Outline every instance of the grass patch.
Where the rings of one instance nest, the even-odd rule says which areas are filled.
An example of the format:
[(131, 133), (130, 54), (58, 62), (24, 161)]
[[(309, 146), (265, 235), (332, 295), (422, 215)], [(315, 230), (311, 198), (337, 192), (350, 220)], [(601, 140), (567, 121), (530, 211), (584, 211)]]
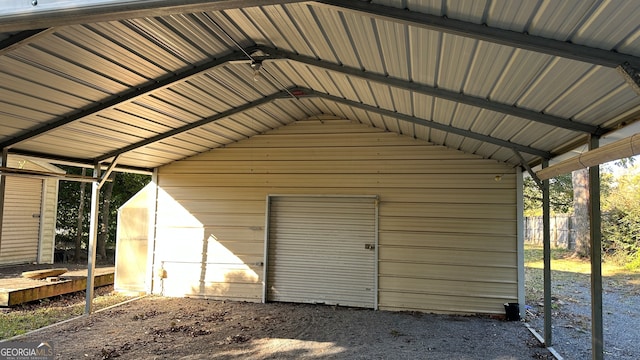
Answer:
[[(78, 292), (78, 293), (63, 295), (41, 300), (11, 308), (0, 310), (0, 339), (5, 339), (24, 334), (30, 331), (63, 321), (83, 314), (85, 305), (85, 292)], [(94, 301), (94, 311), (111, 306), (131, 298), (126, 296), (113, 293), (111, 287), (103, 287), (96, 290)]]
[[(591, 264), (589, 259), (583, 259), (574, 257), (572, 251), (558, 248), (551, 248), (551, 271), (558, 271), (585, 274), (591, 274)], [(543, 269), (543, 246), (531, 245), (525, 244), (525, 267), (539, 269)], [(602, 276), (628, 275), (639, 274), (640, 271), (631, 270), (626, 266), (613, 261), (603, 261), (602, 266)]]
[[(579, 282), (588, 289), (590, 285), (591, 264), (590, 260), (574, 257), (572, 252), (564, 249), (551, 248), (551, 273), (552, 283)], [(526, 303), (539, 303), (543, 297), (543, 287), (544, 283), (543, 276), (543, 246), (525, 244), (525, 275)], [(640, 273), (637, 269), (631, 270), (626, 266), (613, 261), (604, 261), (602, 264), (603, 286), (610, 289), (625, 289), (624, 293), (637, 294), (640, 283)], [(558, 292), (557, 287), (553, 291)]]

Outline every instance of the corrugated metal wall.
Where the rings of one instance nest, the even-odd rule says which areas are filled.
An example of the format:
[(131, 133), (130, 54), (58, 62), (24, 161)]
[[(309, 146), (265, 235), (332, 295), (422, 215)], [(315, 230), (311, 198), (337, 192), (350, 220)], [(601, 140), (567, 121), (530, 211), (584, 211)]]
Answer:
[[(25, 263), (29, 262), (48, 263), (54, 262), (56, 220), (57, 216), (58, 180), (53, 178), (45, 179), (38, 179), (7, 176), (6, 192), (2, 240), (0, 238), (0, 264)], [(41, 164), (15, 156), (10, 156), (7, 163), (9, 167), (40, 171), (58, 172), (63, 173), (63, 171), (49, 164)]]
[(376, 307), (376, 231), (376, 199), (371, 197), (301, 196), (272, 196), (269, 201), (267, 260), (267, 288), (266, 297), (268, 301), (316, 303), (372, 308)]
[(0, 245), (0, 262), (5, 264), (16, 263), (36, 262), (38, 258), (38, 249), (40, 234), (40, 219), (42, 200), (43, 180), (39, 179), (10, 177), (6, 177), (5, 206), (2, 230), (2, 239)]
[(167, 278), (156, 283), (155, 291), (175, 295), (194, 294), (257, 301), (261, 301), (265, 230), (265, 199), (268, 194), (379, 195), (379, 309), (467, 313), (504, 313), (503, 302), (517, 302), (517, 244), (516, 177), (515, 170), (499, 163), (344, 120), (301, 121), (249, 139), (160, 168), (156, 249), (156, 267), (164, 266)]

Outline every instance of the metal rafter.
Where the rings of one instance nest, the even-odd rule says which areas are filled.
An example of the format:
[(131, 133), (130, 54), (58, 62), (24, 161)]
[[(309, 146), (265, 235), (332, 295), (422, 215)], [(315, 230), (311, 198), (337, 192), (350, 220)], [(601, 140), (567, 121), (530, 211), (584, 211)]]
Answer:
[[(308, 89), (304, 88), (292, 88), (275, 93), (257, 100), (186, 125), (141, 141), (134, 143), (93, 159), (96, 162), (102, 162), (106, 160), (177, 135), (196, 128), (263, 105), (278, 99), (285, 99), (296, 100), (300, 98), (316, 97), (358, 108), (368, 111), (436, 129), (489, 143), (516, 151), (520, 151), (545, 158), (550, 158), (552, 154), (542, 150), (466, 130), (439, 123), (384, 109)], [(298, 98), (291, 98), (289, 94), (295, 94)]]
[(523, 152), (549, 159), (552, 155), (550, 152), (519, 144), (482, 134), (463, 129), (458, 128), (428, 120), (423, 119), (390, 110), (388, 110), (335, 96), (308, 89), (298, 88), (290, 91), (295, 94), (301, 93), (300, 97), (317, 97), (382, 115), (403, 120), (412, 123), (473, 139), (489, 143), (514, 150)]
[(604, 134), (606, 130), (599, 127), (559, 117), (517, 107), (512, 105), (497, 102), (484, 98), (476, 97), (439, 88), (365, 71), (360, 69), (337, 64), (290, 52), (265, 46), (257, 46), (259, 50), (269, 55), (261, 60), (283, 58), (347, 75), (357, 77), (416, 92), (422, 94), (461, 103), (521, 118), (548, 125), (574, 131), (600, 135)]
[[(10, 154), (21, 155), (46, 160), (60, 164), (79, 167), (89, 167), (93, 168), (95, 165), (95, 160), (93, 159), (70, 157), (47, 153), (16, 149), (12, 149)], [(124, 165), (117, 165), (115, 171), (138, 173), (148, 175), (154, 170), (150, 168), (139, 167)], [(106, 164), (101, 164), (105, 170), (107, 168)]]
[(185, 132), (196, 128), (231, 116), (271, 102), (276, 99), (290, 97), (286, 91), (282, 91), (262, 98), (252, 102), (248, 102), (242, 105), (220, 113), (174, 129), (140, 141), (121, 148), (96, 158), (95, 161), (100, 162), (119, 155), (139, 148)]
[(520, 152), (513, 150), (513, 151), (516, 156), (520, 161), (520, 165), (526, 170), (537, 185), (541, 190), (543, 189), (543, 185), (542, 181), (533, 170), (525, 160)]
[(416, 27), (428, 29), (523, 49), (598, 65), (614, 68), (626, 62), (636, 66), (640, 65), (640, 58), (635, 56), (576, 44), (513, 31), (490, 27), (485, 24), (477, 24), (445, 17), (410, 11), (404, 9), (375, 4), (368, 1), (338, 0), (319, 0), (315, 2), (338, 8), (342, 10), (357, 12), (378, 19), (391, 21)]
[(14, 50), (17, 48), (53, 31), (53, 29), (48, 29), (46, 28), (44, 29), (26, 30), (13, 35), (1, 41), (0, 42), (0, 56), (2, 56), (9, 52)]
[[(190, 68), (186, 70), (175, 73), (163, 79), (154, 81), (147, 85), (137, 88), (133, 91), (127, 90), (110, 98), (110, 99), (100, 102), (76, 113), (69, 114), (43, 126), (33, 128), (16, 137), (6, 141), (0, 144), (0, 148), (10, 148), (21, 142), (28, 140), (80, 119), (128, 101), (132, 101), (137, 98), (148, 94), (154, 91), (166, 88), (178, 82), (183, 81), (207, 71), (217, 66), (223, 65), (229, 62), (246, 59), (246, 55), (242, 52), (235, 52), (222, 57)], [(247, 49), (253, 52), (253, 46)]]

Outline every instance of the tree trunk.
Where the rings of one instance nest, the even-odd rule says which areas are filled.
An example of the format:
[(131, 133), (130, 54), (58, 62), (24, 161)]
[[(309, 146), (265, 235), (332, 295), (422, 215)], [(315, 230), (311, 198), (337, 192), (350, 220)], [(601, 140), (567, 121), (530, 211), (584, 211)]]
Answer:
[[(83, 230), (84, 206), (85, 191), (86, 183), (84, 182), (80, 182), (80, 191), (78, 212), (76, 232), (74, 259), (76, 263), (80, 263), (81, 254), (81, 250)], [(83, 178), (86, 174), (86, 170), (84, 167), (82, 171)]]
[(589, 202), (589, 194), (588, 183), (589, 173), (588, 169), (580, 169), (572, 172), (573, 196), (574, 220), (573, 226), (575, 235), (574, 239), (575, 243), (574, 251), (574, 255), (583, 258), (589, 257), (590, 251)]
[(106, 250), (106, 243), (108, 239), (108, 227), (110, 215), (110, 207), (112, 196), (113, 188), (114, 184), (115, 172), (110, 174), (109, 179), (106, 183), (104, 190), (103, 197), (103, 203), (102, 210), (100, 227), (100, 231), (97, 240), (97, 256), (104, 261), (107, 257)]

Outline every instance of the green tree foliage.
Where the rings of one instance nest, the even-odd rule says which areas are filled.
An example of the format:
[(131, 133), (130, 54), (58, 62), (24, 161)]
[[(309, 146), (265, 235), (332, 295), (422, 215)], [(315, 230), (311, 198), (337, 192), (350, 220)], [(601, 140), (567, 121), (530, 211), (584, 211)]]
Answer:
[[(69, 249), (74, 247), (76, 235), (79, 231), (84, 238), (88, 238), (88, 216), (86, 216), (81, 229), (77, 229), (77, 222), (80, 199), (80, 182), (72, 181), (66, 181), (62, 180), (59, 182), (58, 199), (56, 233), (56, 248), (61, 249)], [(80, 175), (82, 169), (68, 166), (58, 166), (67, 172), (67, 174)], [(90, 205), (90, 197), (84, 195), (84, 209), (88, 209)]]
[[(565, 174), (549, 180), (550, 184), (550, 205), (552, 215), (559, 214), (571, 214), (573, 211), (573, 195), (572, 174)], [(524, 179), (524, 187), (523, 191), (524, 199), (524, 216), (528, 217), (537, 216), (542, 216), (542, 191), (535, 183), (531, 177), (527, 176)], [(601, 172), (601, 194), (604, 199), (611, 192), (611, 188), (613, 181), (613, 175), (609, 172)]]
[[(550, 184), (550, 205), (552, 214), (566, 214), (572, 212), (573, 195), (573, 191), (571, 174), (565, 174), (549, 180)], [(531, 177), (527, 176), (524, 179), (524, 187), (523, 191), (524, 199), (524, 215), (528, 217), (542, 215), (542, 190), (539, 188)]]
[[(614, 163), (606, 164), (601, 167), (601, 199), (603, 247), (604, 254), (610, 259), (617, 259), (623, 262), (631, 262), (635, 268), (640, 268), (640, 165), (634, 165), (634, 158)], [(550, 201), (552, 215), (565, 214), (570, 216), (573, 212), (573, 195), (572, 174), (566, 174), (550, 180)], [(524, 215), (528, 217), (542, 215), (541, 203), (542, 192), (530, 177), (524, 177)]]
[(603, 247), (607, 254), (613, 254), (616, 258), (627, 259), (640, 259), (640, 167), (635, 167), (623, 172), (617, 177), (615, 182), (612, 186), (610, 193), (603, 201)]
[[(75, 245), (76, 233), (81, 232), (83, 253), (85, 253), (88, 240), (91, 192), (91, 185), (87, 183), (84, 198), (84, 211), (81, 229), (77, 227), (77, 222), (80, 199), (80, 182), (62, 180), (59, 184), (58, 207), (56, 231), (56, 249), (73, 249)], [(150, 181), (150, 176), (130, 173), (116, 173), (113, 182), (113, 189), (110, 201), (109, 212), (109, 221), (104, 227), (100, 226), (99, 231), (106, 231), (105, 237), (106, 247), (114, 247), (117, 224), (117, 210), (122, 205)], [(76, 167), (60, 166), (70, 174), (81, 175), (81, 169)], [(100, 193), (101, 210), (105, 199), (104, 193), (105, 185)]]

